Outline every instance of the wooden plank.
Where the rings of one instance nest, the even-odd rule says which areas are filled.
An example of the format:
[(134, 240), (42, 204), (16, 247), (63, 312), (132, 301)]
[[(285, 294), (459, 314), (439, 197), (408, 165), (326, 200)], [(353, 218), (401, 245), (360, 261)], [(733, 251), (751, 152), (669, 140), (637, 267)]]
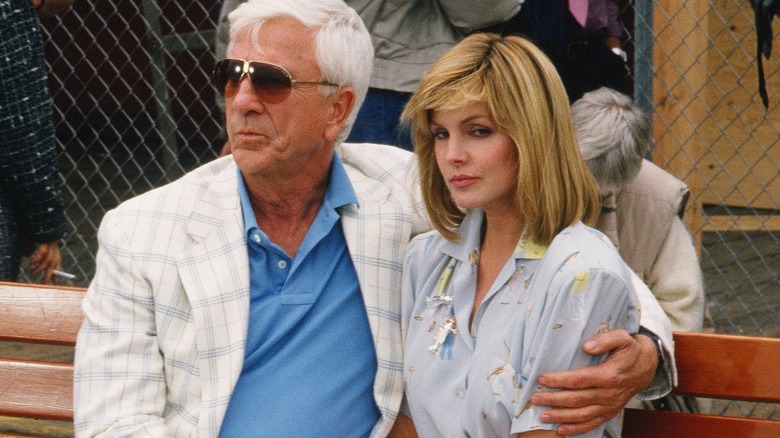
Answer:
[(716, 398), (775, 403), (780, 402), (780, 368), (776, 365), (780, 354), (780, 339), (742, 336), (689, 333), (674, 333), (676, 363), (678, 371), (678, 384), (674, 389), (674, 393), (712, 398)]
[(65, 286), (50, 286), (0, 282), (0, 339), (16, 341), (37, 342), (43, 342), (66, 345), (75, 345), (76, 336), (83, 319), (81, 304), (85, 289)]
[(653, 101), (655, 108), (653, 116), (653, 137), (655, 141), (652, 160), (658, 165), (684, 181), (690, 188), (692, 197), (686, 216), (696, 247), (700, 248), (703, 220), (701, 196), (706, 186), (702, 173), (696, 169), (708, 146), (701, 130), (708, 116), (708, 108), (700, 96), (704, 94), (709, 78), (705, 58), (710, 44), (706, 30), (710, 3), (705, 0), (661, 0), (654, 2), (653, 24), (655, 39), (653, 55), (655, 75), (653, 83)]
[[(754, 18), (751, 8), (745, 2), (737, 0), (714, 1), (710, 0), (659, 0), (654, 9), (654, 68), (653, 99), (656, 109), (653, 120), (655, 146), (653, 157), (656, 163), (688, 184), (693, 194), (687, 216), (698, 249), (702, 231), (722, 231), (721, 225), (731, 227), (727, 222), (707, 222), (702, 213), (703, 204), (765, 209), (777, 209), (780, 203), (780, 146), (777, 135), (780, 130), (780, 66), (776, 56), (764, 61), (770, 102), (769, 110), (765, 110), (758, 97)], [(774, 32), (780, 32), (780, 22), (773, 20)], [(739, 224), (756, 225), (740, 220)]]
[[(672, 393), (712, 398), (775, 403), (780, 402), (780, 367), (775, 366), (780, 355), (780, 339), (716, 334), (674, 332), (675, 355), (678, 372), (678, 383), (673, 389)], [(780, 436), (780, 421), (775, 420), (648, 410), (626, 409), (623, 430), (623, 438), (652, 438), (700, 436), (711, 438), (759, 438)]]
[[(702, 202), (710, 204), (769, 209), (776, 209), (780, 204), (780, 145), (777, 140), (780, 129), (780, 82), (779, 65), (776, 51), (764, 62), (769, 98), (769, 108), (765, 109), (758, 94), (758, 79), (757, 75), (755, 17), (749, 4), (741, 0), (713, 1), (707, 31), (711, 42), (705, 58), (711, 79), (707, 92), (702, 95), (710, 111), (707, 125), (702, 130), (709, 146), (698, 167), (704, 174), (709, 188), (702, 193)], [(779, 20), (772, 20), (775, 36), (780, 30)]]
[(41, 419), (73, 421), (73, 364), (20, 361), (9, 359), (0, 359), (0, 415)]
[(711, 415), (699, 415), (665, 411), (654, 411), (634, 409), (626, 409), (624, 419), (623, 438), (669, 438), (692, 437), (723, 438), (755, 438), (780, 437), (780, 421), (717, 416)]
[(750, 232), (754, 231), (767, 232), (773, 232), (780, 231), (780, 215), (771, 216), (767, 215), (749, 216), (737, 216), (715, 215), (706, 217), (706, 222), (702, 230), (705, 232), (719, 231), (723, 232), (730, 231), (743, 231)]

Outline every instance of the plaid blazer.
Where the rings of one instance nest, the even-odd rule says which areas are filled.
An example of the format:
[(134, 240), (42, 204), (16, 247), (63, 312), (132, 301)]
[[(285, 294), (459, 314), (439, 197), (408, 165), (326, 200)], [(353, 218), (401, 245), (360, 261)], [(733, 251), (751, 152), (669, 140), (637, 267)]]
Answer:
[[(137, 436), (216, 437), (243, 364), (249, 309), (249, 269), (234, 160), (227, 156), (204, 165), (172, 183), (132, 199), (106, 214), (98, 232), (97, 271), (83, 303), (85, 318), (76, 346), (74, 395), (76, 436)], [(366, 144), (356, 145), (343, 144), (337, 148), (360, 202), (343, 208), (341, 222), (363, 294), (379, 363), (373, 391), (382, 416), (371, 435), (386, 436), (398, 411), (403, 393), (400, 318), (400, 293), (402, 256), (411, 237), (430, 228), (418, 195), (410, 187), (417, 182), (409, 152), (393, 147)]]

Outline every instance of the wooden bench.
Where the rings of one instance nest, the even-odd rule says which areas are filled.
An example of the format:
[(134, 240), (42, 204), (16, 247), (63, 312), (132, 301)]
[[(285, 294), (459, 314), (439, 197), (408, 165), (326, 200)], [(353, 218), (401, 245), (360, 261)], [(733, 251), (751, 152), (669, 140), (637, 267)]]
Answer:
[[(672, 392), (677, 394), (733, 400), (780, 403), (780, 339), (708, 334), (674, 333), (679, 382)], [(86, 289), (60, 286), (46, 286), (0, 282), (0, 341), (73, 346), (82, 320), (81, 302)], [(72, 383), (74, 366), (68, 362), (8, 358), (0, 355), (0, 416), (20, 418), (57, 420), (73, 423)], [(780, 420), (773, 420), (671, 412), (626, 409), (623, 438), (697, 437), (724, 438), (780, 437)], [(19, 436), (0, 432), (0, 437)]]
[[(708, 398), (757, 402), (780, 403), (780, 339), (726, 335), (686, 333), (674, 333), (675, 353), (679, 377), (677, 386), (673, 389), (673, 393)], [(624, 421), (623, 438), (701, 437), (714, 438), (751, 438), (780, 437), (780, 420), (736, 417), (717, 415), (627, 409)]]
[[(0, 282), (0, 341), (5, 341), (3, 345), (25, 346), (29, 344), (41, 344), (75, 346), (76, 336), (83, 318), (81, 304), (86, 289), (63, 286), (53, 286)], [(73, 362), (49, 361), (45, 354), (36, 359), (20, 359), (8, 354), (11, 349), (6, 347), (0, 356), (0, 415), (9, 418), (56, 420), (73, 423)], [(0, 436), (19, 436), (0, 432)]]

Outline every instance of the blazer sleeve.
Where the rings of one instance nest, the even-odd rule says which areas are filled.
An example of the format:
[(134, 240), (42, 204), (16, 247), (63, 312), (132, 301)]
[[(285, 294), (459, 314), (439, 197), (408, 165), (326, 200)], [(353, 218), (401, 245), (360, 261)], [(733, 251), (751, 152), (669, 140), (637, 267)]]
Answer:
[(131, 245), (119, 214), (115, 210), (106, 214), (98, 233), (97, 271), (83, 302), (85, 319), (78, 335), (75, 357), (74, 394), (75, 431), (77, 436), (136, 436), (140, 434), (150, 437), (172, 436), (161, 417), (166, 403), (166, 385), (162, 358), (156, 334), (151, 286), (135, 270), (135, 258), (130, 249)]

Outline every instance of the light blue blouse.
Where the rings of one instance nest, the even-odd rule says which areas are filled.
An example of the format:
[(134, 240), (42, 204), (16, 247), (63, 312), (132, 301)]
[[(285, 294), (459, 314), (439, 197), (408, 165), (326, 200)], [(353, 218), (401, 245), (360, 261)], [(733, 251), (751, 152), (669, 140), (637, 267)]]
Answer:
[[(469, 321), (476, 289), (477, 264), (483, 212), (477, 209), (468, 212), (461, 226), (459, 243), (449, 242), (436, 232), (427, 233), (412, 240), (405, 256), (402, 297), (402, 326), (405, 338), (404, 371), (406, 403), (403, 410), (411, 416), (421, 437), (504, 437), (530, 430), (551, 430), (558, 425), (540, 423), (539, 417), (546, 408), (530, 406), (530, 396), (537, 390), (553, 390), (534, 383), (541, 372), (579, 368), (601, 362), (606, 358), (589, 356), (582, 351), (583, 343), (598, 332), (621, 328), (635, 334), (640, 324), (637, 301), (627, 267), (607, 237), (596, 230), (579, 223), (561, 232), (547, 248), (521, 238), (512, 257), (508, 260), (477, 310), (470, 330)], [(620, 436), (621, 418), (616, 418), (586, 436)]]

